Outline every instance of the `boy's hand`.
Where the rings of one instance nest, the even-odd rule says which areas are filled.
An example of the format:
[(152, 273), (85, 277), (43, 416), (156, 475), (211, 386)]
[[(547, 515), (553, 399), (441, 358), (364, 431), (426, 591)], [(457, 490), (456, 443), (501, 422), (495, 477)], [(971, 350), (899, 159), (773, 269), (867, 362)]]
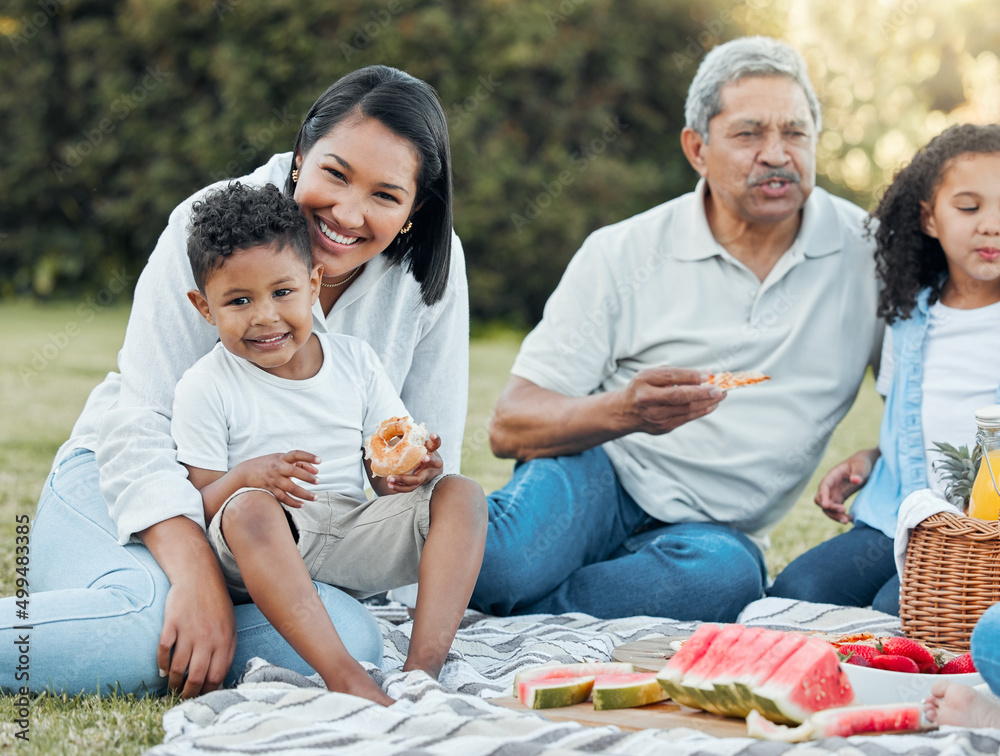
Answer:
[(244, 486), (266, 489), (270, 492), (282, 503), (295, 508), (302, 507), (302, 501), (315, 501), (315, 495), (300, 487), (295, 480), (300, 480), (314, 484), (318, 483), (316, 466), (321, 462), (320, 458), (310, 453), (299, 450), (294, 450), (283, 454), (276, 453), (251, 459), (239, 464), (234, 470), (238, 471)]
[(395, 493), (403, 493), (412, 491), (440, 475), (443, 470), (443, 460), (437, 452), (441, 445), (440, 437), (432, 432), (425, 443), (426, 453), (416, 468), (404, 475), (391, 475), (386, 480), (389, 490)]

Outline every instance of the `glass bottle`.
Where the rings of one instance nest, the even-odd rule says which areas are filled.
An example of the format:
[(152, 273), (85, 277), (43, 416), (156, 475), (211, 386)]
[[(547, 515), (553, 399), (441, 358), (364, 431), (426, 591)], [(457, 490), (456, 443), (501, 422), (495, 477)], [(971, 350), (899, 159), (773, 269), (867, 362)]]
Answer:
[(1000, 490), (997, 485), (1000, 481), (1000, 405), (992, 405), (975, 411), (976, 421), (978, 426), (977, 443), (982, 453), (980, 464), (972, 489), (968, 514), (979, 519), (996, 521), (1000, 512)]

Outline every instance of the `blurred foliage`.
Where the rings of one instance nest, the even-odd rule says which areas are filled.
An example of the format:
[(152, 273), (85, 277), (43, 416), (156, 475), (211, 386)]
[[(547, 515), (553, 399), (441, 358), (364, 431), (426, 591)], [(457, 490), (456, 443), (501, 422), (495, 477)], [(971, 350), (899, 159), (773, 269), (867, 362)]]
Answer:
[(243, 175), (291, 145), (303, 114), (326, 85), (352, 69), (377, 62), (400, 67), (436, 86), (448, 115), (454, 158), (457, 229), (466, 247), (474, 319), (532, 324), (571, 256), (589, 232), (690, 190), (696, 178), (678, 149), (685, 91), (706, 49), (745, 32), (787, 37), (807, 55), (826, 113), (820, 144), (820, 183), (868, 208), (874, 193), (918, 146), (952, 120), (998, 120), (1000, 9), (990, 0), (828, 0), (708, 0), (682, 3), (657, 0), (501, 0), (425, 2), (410, 0), (116, 0), (7, 0), (0, 12), (0, 134), (7, 146), (0, 158), (0, 295), (74, 296), (138, 274), (173, 206), (210, 181)]

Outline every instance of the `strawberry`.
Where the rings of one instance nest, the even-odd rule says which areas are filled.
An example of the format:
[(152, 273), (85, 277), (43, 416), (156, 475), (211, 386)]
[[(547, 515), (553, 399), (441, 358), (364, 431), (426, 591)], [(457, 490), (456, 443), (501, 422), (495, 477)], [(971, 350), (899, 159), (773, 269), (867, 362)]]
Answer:
[(880, 669), (891, 671), (911, 673), (917, 673), (919, 670), (917, 663), (908, 657), (900, 655), (882, 655), (874, 657), (871, 661), (871, 666)]
[(920, 673), (938, 674), (938, 666), (931, 652), (921, 644), (911, 639), (903, 637), (890, 637), (879, 642), (884, 655), (900, 655), (911, 659), (916, 663)]
[(973, 673), (977, 671), (969, 653), (965, 653), (955, 657), (946, 663), (940, 670), (940, 674), (958, 674)]
[(872, 667), (872, 663), (863, 656), (854, 654), (843, 660), (843, 663), (864, 667)]
[(850, 663), (858, 664), (858, 658), (870, 663), (875, 656), (881, 655), (878, 649), (873, 646), (864, 644), (842, 644), (838, 648), (841, 660)]

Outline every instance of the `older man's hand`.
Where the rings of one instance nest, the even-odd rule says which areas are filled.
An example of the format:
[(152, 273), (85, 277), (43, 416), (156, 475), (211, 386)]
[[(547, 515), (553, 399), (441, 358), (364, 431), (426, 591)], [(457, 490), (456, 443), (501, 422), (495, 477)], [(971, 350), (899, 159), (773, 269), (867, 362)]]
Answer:
[(706, 384), (708, 373), (697, 370), (667, 367), (657, 367), (639, 371), (622, 393), (626, 415), (630, 418), (632, 431), (658, 435), (669, 432), (692, 420), (706, 415), (713, 411), (726, 396), (726, 392), (714, 386)]

